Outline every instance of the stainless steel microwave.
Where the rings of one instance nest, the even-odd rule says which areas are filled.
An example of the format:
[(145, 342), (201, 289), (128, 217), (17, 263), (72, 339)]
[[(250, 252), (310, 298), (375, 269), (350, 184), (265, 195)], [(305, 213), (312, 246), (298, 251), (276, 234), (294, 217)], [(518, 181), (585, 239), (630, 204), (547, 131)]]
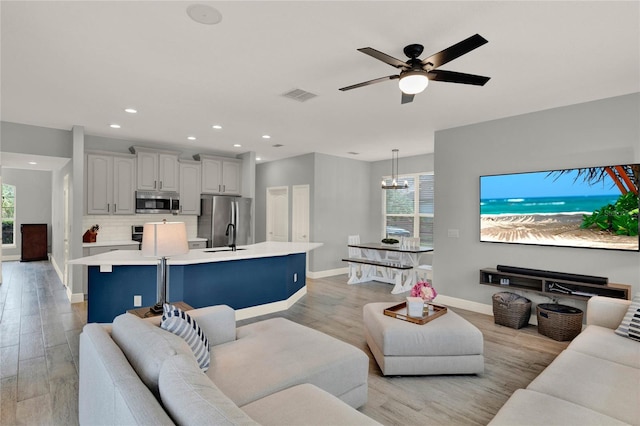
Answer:
[(179, 194), (176, 192), (142, 191), (136, 191), (136, 213), (164, 213), (177, 214), (179, 211)]

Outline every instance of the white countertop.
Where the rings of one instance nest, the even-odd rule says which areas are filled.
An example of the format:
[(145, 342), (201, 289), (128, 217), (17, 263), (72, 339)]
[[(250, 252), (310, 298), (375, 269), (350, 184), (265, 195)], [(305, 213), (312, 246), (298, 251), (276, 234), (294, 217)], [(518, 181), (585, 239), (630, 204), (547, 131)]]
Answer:
[[(282, 256), (292, 254), (308, 252), (323, 245), (320, 243), (269, 242), (268, 242), (238, 247), (238, 251), (229, 251), (207, 252), (209, 250), (215, 250), (226, 249), (226, 247), (220, 247), (204, 249), (192, 249), (186, 254), (168, 258), (167, 265), (185, 265), (226, 261), (258, 258)], [(141, 251), (117, 250), (110, 252), (71, 260), (67, 263), (93, 266), (108, 265), (156, 265), (159, 260), (148, 257), (143, 257)]]
[(83, 248), (98, 247), (119, 246), (128, 245), (139, 245), (140, 243), (136, 241), (132, 240), (125, 240), (123, 241), (100, 241), (93, 243), (83, 243), (82, 246)]
[[(120, 246), (125, 245), (137, 245), (141, 243), (133, 240), (125, 240), (123, 241), (100, 241), (93, 243), (83, 243), (82, 248), (98, 247)], [(187, 238), (189, 242), (206, 242), (207, 240), (206, 238), (195, 237), (191, 238)]]

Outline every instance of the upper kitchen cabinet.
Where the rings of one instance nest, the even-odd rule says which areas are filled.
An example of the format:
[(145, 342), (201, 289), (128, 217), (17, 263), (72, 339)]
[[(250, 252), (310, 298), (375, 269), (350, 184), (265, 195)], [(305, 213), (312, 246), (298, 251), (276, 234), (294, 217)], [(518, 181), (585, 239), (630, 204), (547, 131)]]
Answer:
[(242, 161), (234, 158), (220, 157), (198, 154), (193, 157), (201, 162), (202, 176), (201, 180), (202, 184), (202, 192), (212, 194), (240, 195), (241, 189), (241, 175)]
[(191, 215), (200, 215), (201, 174), (201, 162), (185, 160), (179, 160), (180, 204), (179, 210), (180, 214)]
[(179, 153), (174, 151), (160, 151), (141, 147), (133, 146), (129, 150), (137, 156), (137, 190), (148, 190), (173, 191), (178, 192), (179, 188), (179, 170), (178, 157)]
[(136, 171), (135, 157), (131, 155), (116, 155), (101, 153), (87, 153), (86, 158), (86, 210), (87, 214), (103, 215), (108, 214), (135, 214), (135, 189)]

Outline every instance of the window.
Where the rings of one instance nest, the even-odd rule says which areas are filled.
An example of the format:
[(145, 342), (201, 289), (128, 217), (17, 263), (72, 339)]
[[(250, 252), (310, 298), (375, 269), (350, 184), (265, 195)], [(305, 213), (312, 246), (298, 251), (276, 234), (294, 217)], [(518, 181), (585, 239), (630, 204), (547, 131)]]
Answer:
[(12, 185), (2, 184), (2, 245), (11, 245), (15, 244), (15, 199), (16, 187)]
[(384, 230), (384, 236), (394, 238), (403, 237), (419, 237), (421, 245), (433, 246), (434, 189), (434, 177), (432, 173), (415, 174), (398, 176), (398, 182), (407, 181), (409, 188), (397, 190), (384, 190), (383, 200)]

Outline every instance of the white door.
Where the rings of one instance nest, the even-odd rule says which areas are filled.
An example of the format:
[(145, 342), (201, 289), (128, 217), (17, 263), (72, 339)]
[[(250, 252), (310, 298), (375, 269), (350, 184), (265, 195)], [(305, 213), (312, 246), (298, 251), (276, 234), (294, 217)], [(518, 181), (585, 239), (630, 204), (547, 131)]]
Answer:
[(267, 189), (266, 218), (266, 232), (267, 230), (266, 241), (272, 241), (285, 242), (289, 241), (289, 234), (288, 230), (289, 226), (288, 211), (288, 187), (272, 187)]
[(64, 265), (63, 272), (63, 283), (67, 288), (69, 284), (69, 273), (68, 269), (69, 253), (70, 225), (69, 216), (69, 175), (65, 174), (63, 181), (63, 218), (64, 228), (63, 261)]
[(309, 242), (309, 198), (310, 190), (309, 185), (293, 185), (292, 190), (292, 242)]

